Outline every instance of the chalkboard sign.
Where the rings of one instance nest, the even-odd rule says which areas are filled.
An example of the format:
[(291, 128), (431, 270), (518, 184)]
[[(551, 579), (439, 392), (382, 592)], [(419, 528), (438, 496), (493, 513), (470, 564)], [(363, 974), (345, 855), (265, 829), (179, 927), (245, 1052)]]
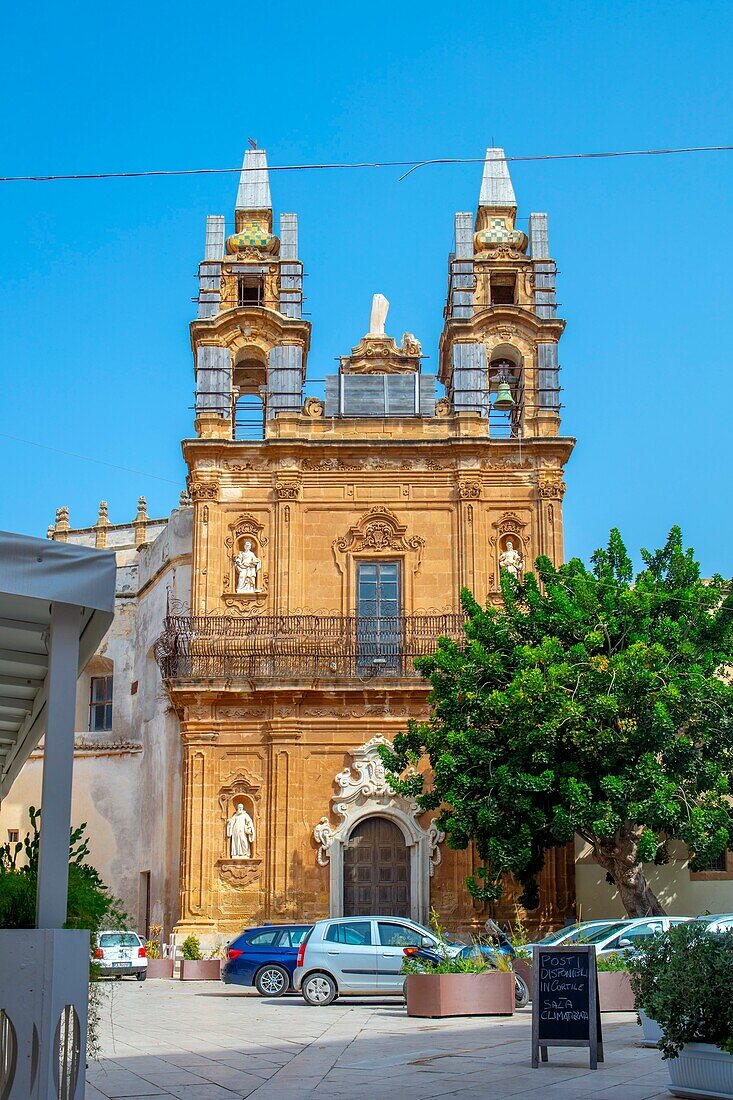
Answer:
[(547, 1062), (547, 1046), (588, 1046), (590, 1051), (590, 1069), (596, 1069), (598, 1061), (603, 1061), (603, 1051), (596, 967), (595, 948), (587, 945), (553, 949), (535, 946), (533, 950), (532, 1003), (532, 1068), (538, 1068), (540, 1060)]

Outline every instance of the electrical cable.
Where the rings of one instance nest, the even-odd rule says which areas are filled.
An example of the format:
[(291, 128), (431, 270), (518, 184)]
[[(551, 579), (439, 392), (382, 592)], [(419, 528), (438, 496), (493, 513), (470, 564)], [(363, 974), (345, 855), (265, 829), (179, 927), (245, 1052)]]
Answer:
[(134, 474), (141, 477), (150, 478), (180, 487), (183, 482), (170, 479), (157, 475), (82, 454), (70, 451), (47, 444), (0, 432), (0, 438), (11, 440), (89, 462)]
[[(249, 168), (238, 166), (222, 168), (164, 169), (95, 173), (41, 174), (10, 176), (0, 176), (0, 183), (48, 182), (209, 175), (227, 174), (262, 171), (261, 166)], [(648, 156), (659, 156), (733, 151), (733, 145), (714, 145), (636, 150), (623, 150), (571, 153), (515, 155), (493, 158), (497, 162), (539, 162)], [(369, 162), (296, 164), (268, 166), (268, 172), (285, 172), (327, 170), (350, 170), (401, 167), (409, 169), (398, 180), (403, 180), (418, 168), (435, 165), (457, 165), (485, 163), (485, 157), (442, 157), (420, 160), (402, 160)]]

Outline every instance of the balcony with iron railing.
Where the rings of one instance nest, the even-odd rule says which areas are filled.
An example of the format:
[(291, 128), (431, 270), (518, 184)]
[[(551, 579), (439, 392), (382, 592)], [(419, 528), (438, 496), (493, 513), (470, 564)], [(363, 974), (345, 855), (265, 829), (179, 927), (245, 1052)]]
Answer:
[(420, 679), (414, 665), (415, 658), (434, 652), (440, 636), (462, 641), (465, 617), (461, 612), (373, 617), (306, 613), (281, 615), (219, 616), (168, 615), (156, 647), (156, 656), (164, 681), (190, 684), (205, 681), (226, 681), (230, 683), (322, 682), (345, 685), (352, 681), (364, 683), (377, 679)]

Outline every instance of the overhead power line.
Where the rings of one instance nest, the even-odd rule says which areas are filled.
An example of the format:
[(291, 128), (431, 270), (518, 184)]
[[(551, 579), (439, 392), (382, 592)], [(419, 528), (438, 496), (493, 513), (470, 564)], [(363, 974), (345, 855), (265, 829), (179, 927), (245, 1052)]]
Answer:
[[(258, 172), (262, 170), (260, 166), (244, 169), (240, 166), (219, 168), (163, 169), (94, 173), (20, 175), (16, 176), (0, 176), (0, 183), (20, 183), (120, 179), (231, 174), (247, 171)], [(404, 179), (419, 168), (436, 165), (459, 165), (484, 163), (485, 157), (437, 157), (420, 160), (399, 160), (364, 162), (345, 162), (280, 165), (269, 166), (269, 172), (283, 172), (401, 168), (409, 169), (398, 178)], [(513, 155), (502, 158), (507, 162), (539, 162), (648, 156), (658, 156), (733, 151), (733, 145), (715, 145), (690, 147), (549, 154)]]
[(144, 478), (150, 478), (180, 487), (181, 482), (148, 472), (110, 462), (91, 456), (71, 451), (34, 440), (30, 440), (0, 431), (0, 438), (28, 445), (95, 464), (137, 475)]

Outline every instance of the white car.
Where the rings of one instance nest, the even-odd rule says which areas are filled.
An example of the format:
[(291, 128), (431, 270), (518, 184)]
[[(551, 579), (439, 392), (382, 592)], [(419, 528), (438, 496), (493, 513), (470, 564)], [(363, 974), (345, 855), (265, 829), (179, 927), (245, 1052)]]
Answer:
[(733, 932), (733, 914), (727, 913), (725, 914), (707, 914), (695, 919), (704, 923), (708, 932)]
[(668, 930), (671, 926), (688, 922), (694, 918), (686, 917), (656, 916), (621, 920), (609, 926), (592, 931), (579, 937), (577, 942), (595, 946), (597, 958), (615, 953), (623, 953), (638, 947), (644, 938), (659, 932)]
[(127, 976), (134, 975), (140, 982), (147, 978), (147, 956), (145, 943), (137, 933), (123, 930), (106, 930), (100, 932), (97, 937), (98, 945), (93, 953), (93, 959), (99, 965), (102, 976)]
[(527, 944), (526, 947), (530, 952), (534, 946), (547, 947), (565, 945), (572, 943), (583, 943), (587, 935), (619, 923), (619, 919), (614, 918), (591, 920), (563, 927), (548, 934), (541, 939)]

